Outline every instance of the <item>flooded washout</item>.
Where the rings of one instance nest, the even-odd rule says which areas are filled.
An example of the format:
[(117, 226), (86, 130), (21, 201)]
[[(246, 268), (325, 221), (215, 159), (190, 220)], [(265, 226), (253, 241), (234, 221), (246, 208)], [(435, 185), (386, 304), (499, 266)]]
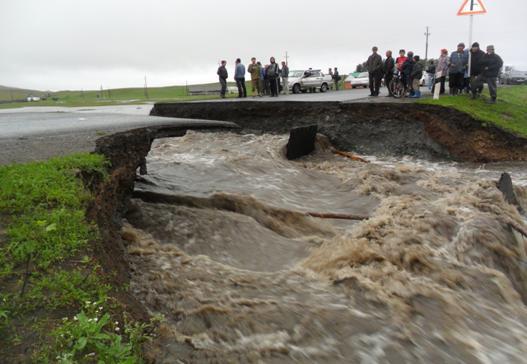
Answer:
[[(283, 147), (288, 140), (283, 136), (259, 135), (242, 135), (231, 133), (204, 134), (191, 132), (182, 139), (188, 149), (182, 150), (177, 138), (170, 142), (155, 144), (147, 162), (153, 173), (146, 177), (148, 191), (199, 197), (206, 197), (216, 193), (226, 193), (251, 196), (263, 203), (277, 207), (301, 211), (313, 210), (350, 211), (366, 214), (379, 204), (376, 196), (368, 196), (354, 190), (351, 184), (343, 184), (338, 175), (332, 175), (315, 168), (301, 168), (285, 159)], [(135, 190), (142, 190), (145, 185), (138, 182)]]
[(515, 207), (505, 202), (495, 183), (503, 171), (511, 172), (519, 202), (527, 207), (527, 166), (522, 162), (485, 166), (404, 158), (400, 159), (365, 157), (369, 164), (336, 155), (322, 136), (313, 154), (292, 162), (284, 158), (285, 135), (188, 132), (184, 137), (155, 140), (147, 160), (149, 174), (138, 179), (122, 233), (128, 245), (132, 271), (131, 289), (152, 313), (162, 314), (167, 318), (151, 354), (160, 362), (205, 363), (269, 363), (308, 362), (346, 363), (465, 362), (469, 363), (524, 362), (527, 354), (527, 298), (526, 273), (525, 220)]

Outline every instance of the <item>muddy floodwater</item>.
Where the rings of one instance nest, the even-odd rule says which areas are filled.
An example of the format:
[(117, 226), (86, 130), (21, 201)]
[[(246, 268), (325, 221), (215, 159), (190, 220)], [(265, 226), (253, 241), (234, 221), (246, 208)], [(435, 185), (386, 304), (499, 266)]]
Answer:
[(292, 162), (284, 158), (285, 135), (188, 132), (185, 137), (156, 140), (147, 158), (148, 175), (139, 179), (123, 229), (132, 268), (131, 290), (152, 314), (164, 314), (160, 342), (152, 349), (159, 363), (526, 363), (527, 353), (527, 266), (525, 240), (518, 230), (526, 229), (526, 221), (517, 208), (505, 202), (496, 185), (502, 171), (510, 171), (520, 203), (527, 208), (527, 164), (519, 163), (480, 166), (410, 159), (365, 157), (370, 164), (336, 155), (322, 136), (313, 154)]

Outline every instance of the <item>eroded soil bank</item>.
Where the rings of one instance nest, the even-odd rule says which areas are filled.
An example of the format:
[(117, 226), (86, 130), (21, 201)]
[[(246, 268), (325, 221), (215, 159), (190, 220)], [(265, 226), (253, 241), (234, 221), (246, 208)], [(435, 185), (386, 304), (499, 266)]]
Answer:
[(397, 156), (408, 155), (426, 159), (444, 159), (477, 162), (490, 162), (512, 160), (527, 160), (527, 140), (496, 127), (474, 119), (465, 113), (439, 106), (416, 104), (389, 104), (322, 102), (249, 102), (210, 103), (209, 102), (175, 103), (157, 103), (151, 111), (151, 115), (158, 116), (232, 121), (241, 126), (244, 132), (253, 132), (286, 133), (294, 126), (313, 124), (318, 124), (321, 133), (327, 135), (337, 148), (371, 155)]

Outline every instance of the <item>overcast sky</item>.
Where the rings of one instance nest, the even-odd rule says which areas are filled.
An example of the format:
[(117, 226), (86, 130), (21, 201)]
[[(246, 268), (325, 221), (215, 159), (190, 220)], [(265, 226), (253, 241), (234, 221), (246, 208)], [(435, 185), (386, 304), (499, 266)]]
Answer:
[[(437, 56), (442, 47), (453, 51), (460, 40), (468, 43), (469, 17), (455, 16), (463, 0), (323, 0), (244, 1), (234, 0), (0, 0), (0, 85), (47, 90), (112, 88), (143, 86), (145, 74), (150, 86), (216, 82), (216, 68), (220, 59), (226, 59), (231, 75), (235, 58), (240, 57), (246, 64), (253, 54), (265, 64), (271, 55), (283, 60), (288, 50), (290, 69), (339, 67), (342, 73), (352, 72), (356, 65), (367, 58), (372, 45), (378, 45), (380, 50), (405, 48), (425, 57), (425, 27), (430, 26), (430, 56)], [(527, 0), (484, 0), (488, 14), (474, 16), (474, 39), (484, 46), (493, 43), (506, 64), (527, 70)]]

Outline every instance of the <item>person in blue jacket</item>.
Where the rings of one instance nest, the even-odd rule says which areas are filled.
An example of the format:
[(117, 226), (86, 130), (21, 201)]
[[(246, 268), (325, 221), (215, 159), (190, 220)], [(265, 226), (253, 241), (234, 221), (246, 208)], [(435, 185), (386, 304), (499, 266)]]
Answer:
[(459, 43), (456, 51), (452, 52), (450, 56), (449, 75), (450, 94), (455, 95), (462, 94), (464, 86), (465, 73), (468, 67), (468, 54), (465, 50), (465, 46), (464, 43)]
[(241, 63), (241, 59), (237, 58), (235, 62), (235, 72), (234, 79), (235, 79), (238, 90), (238, 97), (241, 98), (245, 98), (247, 97), (247, 93), (245, 81), (245, 75), (246, 71), (245, 66)]

